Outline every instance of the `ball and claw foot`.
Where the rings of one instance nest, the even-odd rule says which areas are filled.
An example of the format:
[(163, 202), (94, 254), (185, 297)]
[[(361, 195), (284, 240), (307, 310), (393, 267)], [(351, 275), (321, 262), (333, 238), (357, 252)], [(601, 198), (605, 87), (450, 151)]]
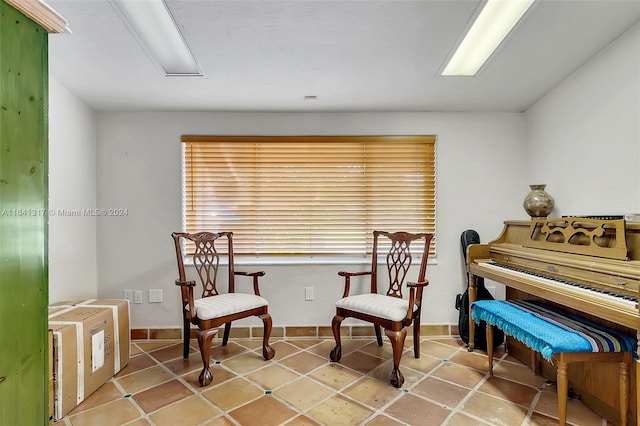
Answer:
[(212, 374), (209, 368), (203, 368), (203, 369), (198, 379), (200, 385), (204, 387), (205, 386), (209, 385), (212, 381)]
[(330, 358), (330, 361), (337, 362), (341, 359), (341, 346), (337, 346), (333, 349), (331, 350), (329, 358)]
[(399, 388), (402, 386), (405, 380), (402, 374), (399, 370), (400, 369), (393, 369), (391, 373), (390, 380), (390, 382), (394, 387)]
[(265, 346), (263, 346), (263, 357), (265, 360), (269, 360), (273, 358), (275, 355), (275, 350), (269, 346), (267, 345)]

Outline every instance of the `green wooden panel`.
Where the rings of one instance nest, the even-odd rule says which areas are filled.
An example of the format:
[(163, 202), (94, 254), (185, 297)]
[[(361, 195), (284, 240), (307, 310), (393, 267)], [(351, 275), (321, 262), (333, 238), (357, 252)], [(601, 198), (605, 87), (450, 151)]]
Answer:
[(47, 226), (47, 151), (48, 35), (42, 28), (3, 1), (0, 1), (0, 425), (33, 425), (48, 424), (47, 305), (48, 301)]

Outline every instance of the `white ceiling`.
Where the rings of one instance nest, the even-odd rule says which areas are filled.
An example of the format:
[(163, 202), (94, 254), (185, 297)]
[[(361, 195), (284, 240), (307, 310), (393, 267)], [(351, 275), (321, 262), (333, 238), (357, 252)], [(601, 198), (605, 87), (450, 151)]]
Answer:
[[(166, 0), (203, 72), (204, 77), (164, 77), (130, 34), (108, 0), (49, 0), (49, 4), (66, 19), (72, 32), (49, 36), (50, 72), (54, 78), (96, 110), (105, 111), (159, 110), (220, 111), (494, 111), (515, 112), (524, 111), (640, 19), (640, 0), (538, 0), (508, 39), (475, 78), (438, 77), (438, 72), (464, 32), (481, 0), (374, 1), (300, 0), (287, 1), (265, 0)], [(304, 100), (305, 95), (317, 95), (316, 101)]]

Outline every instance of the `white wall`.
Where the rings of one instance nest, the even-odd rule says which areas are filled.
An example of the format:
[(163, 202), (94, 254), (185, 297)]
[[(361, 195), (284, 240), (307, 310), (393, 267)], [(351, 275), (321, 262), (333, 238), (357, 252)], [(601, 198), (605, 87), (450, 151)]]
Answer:
[[(427, 289), (423, 323), (457, 323), (454, 297), (464, 286), (459, 233), (468, 228), (477, 229), (484, 241), (498, 236), (504, 219), (523, 219), (527, 217), (521, 205), (528, 190), (524, 176), (524, 118), (522, 114), (409, 113), (196, 113), (98, 113), (97, 188), (99, 208), (127, 208), (127, 216), (99, 217), (98, 222), (98, 272), (100, 297), (122, 297), (122, 289), (144, 290), (144, 304), (131, 306), (132, 327), (167, 327), (180, 325), (176, 264), (170, 233), (181, 229), (181, 158), (180, 135), (185, 134), (272, 134), (279, 135), (322, 134), (436, 134), (438, 171), (437, 226), (438, 249), (437, 264), (429, 267), (428, 274), (431, 284)], [(266, 270), (266, 275), (261, 281), (262, 294), (269, 300), (274, 325), (329, 325), (343, 285), (336, 271), (362, 269), (360, 265), (320, 264), (307, 265), (288, 264), (284, 265), (248, 265), (243, 268)], [(163, 288), (165, 301), (161, 304), (148, 304), (148, 288)], [(315, 301), (304, 302), (304, 286), (315, 286)]]
[(527, 183), (547, 183), (547, 191), (555, 198), (555, 215), (619, 214), (640, 212), (640, 101), (640, 24), (636, 24), (614, 43), (602, 51), (526, 112), (526, 139)]
[[(83, 209), (94, 209), (96, 205), (96, 114), (50, 76), (49, 85), (49, 280), (49, 299), (51, 303), (82, 298), (96, 298), (98, 291), (96, 245), (96, 217), (83, 215)], [(64, 216), (62, 210), (67, 214), (79, 214), (79, 216)]]

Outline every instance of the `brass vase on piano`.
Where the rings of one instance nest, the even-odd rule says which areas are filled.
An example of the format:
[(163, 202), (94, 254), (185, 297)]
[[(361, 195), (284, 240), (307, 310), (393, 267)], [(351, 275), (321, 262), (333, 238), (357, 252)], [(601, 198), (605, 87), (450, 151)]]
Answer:
[(554, 206), (554, 198), (545, 191), (546, 184), (537, 184), (535, 185), (529, 185), (531, 190), (524, 200), (523, 205), (526, 212), (530, 215), (532, 219), (546, 218), (551, 212)]

